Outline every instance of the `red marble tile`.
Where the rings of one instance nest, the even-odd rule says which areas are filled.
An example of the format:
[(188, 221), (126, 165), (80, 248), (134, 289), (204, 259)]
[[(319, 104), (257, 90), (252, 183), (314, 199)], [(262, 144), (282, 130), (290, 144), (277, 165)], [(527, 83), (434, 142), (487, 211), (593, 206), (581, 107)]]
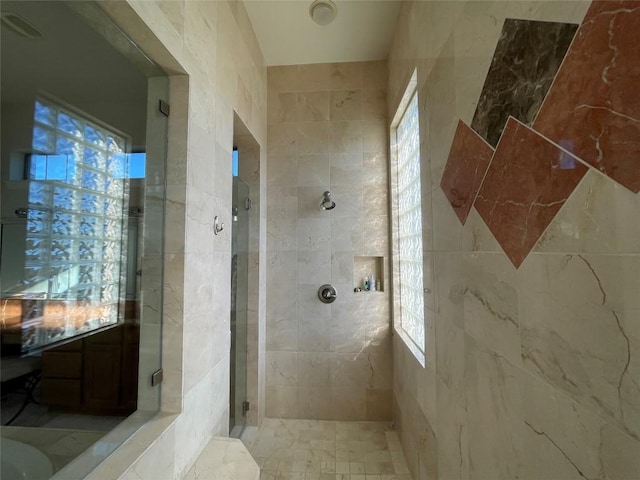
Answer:
[(493, 148), (473, 130), (463, 122), (459, 120), (440, 185), (459, 219), (464, 224), (478, 192), (494, 152)]
[(521, 264), (587, 171), (587, 167), (523, 124), (510, 116), (474, 204), (477, 210), (516, 268)]
[(640, 82), (640, 1), (594, 1), (581, 25), (538, 115), (533, 125), (534, 129), (632, 191), (636, 193), (640, 190), (640, 95), (638, 89)]

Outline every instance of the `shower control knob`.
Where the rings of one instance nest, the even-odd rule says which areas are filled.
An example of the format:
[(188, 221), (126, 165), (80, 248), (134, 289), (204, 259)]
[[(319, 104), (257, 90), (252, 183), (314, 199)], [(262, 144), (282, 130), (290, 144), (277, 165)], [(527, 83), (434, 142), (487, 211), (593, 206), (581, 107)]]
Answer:
[(318, 291), (318, 297), (320, 301), (327, 304), (332, 303), (337, 299), (337, 293), (336, 288), (329, 284), (325, 284), (320, 287)]

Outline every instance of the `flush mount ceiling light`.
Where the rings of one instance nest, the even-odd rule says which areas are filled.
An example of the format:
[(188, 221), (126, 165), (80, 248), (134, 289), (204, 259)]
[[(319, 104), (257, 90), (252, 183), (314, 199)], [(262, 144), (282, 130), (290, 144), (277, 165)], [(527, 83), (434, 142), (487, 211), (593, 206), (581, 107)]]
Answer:
[(309, 9), (309, 13), (313, 21), (319, 25), (327, 25), (332, 22), (335, 18), (337, 14), (337, 8), (335, 4), (330, 0), (315, 0), (311, 5)]

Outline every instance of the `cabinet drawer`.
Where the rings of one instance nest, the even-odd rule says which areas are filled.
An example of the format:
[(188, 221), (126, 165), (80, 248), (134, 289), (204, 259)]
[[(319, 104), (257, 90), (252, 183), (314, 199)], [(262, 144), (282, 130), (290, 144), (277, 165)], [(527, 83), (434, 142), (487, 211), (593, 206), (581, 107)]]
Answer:
[(49, 351), (42, 354), (42, 378), (59, 378), (80, 379), (82, 375), (82, 352), (69, 352)]
[(81, 403), (81, 380), (59, 379), (55, 379), (43, 378), (41, 382), (41, 391), (42, 403), (49, 405), (70, 407), (68, 406), (79, 406)]

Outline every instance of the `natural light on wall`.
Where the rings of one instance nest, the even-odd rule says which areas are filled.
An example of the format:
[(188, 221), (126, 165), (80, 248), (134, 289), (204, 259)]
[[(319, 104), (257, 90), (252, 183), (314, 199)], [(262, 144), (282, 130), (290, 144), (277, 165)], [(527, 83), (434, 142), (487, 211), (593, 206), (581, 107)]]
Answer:
[(392, 125), (392, 194), (394, 233), (393, 237), (396, 302), (395, 300), (395, 326), (400, 335), (419, 361), (424, 364), (425, 337), (424, 316), (423, 263), (422, 221), (419, 110), (414, 74)]

